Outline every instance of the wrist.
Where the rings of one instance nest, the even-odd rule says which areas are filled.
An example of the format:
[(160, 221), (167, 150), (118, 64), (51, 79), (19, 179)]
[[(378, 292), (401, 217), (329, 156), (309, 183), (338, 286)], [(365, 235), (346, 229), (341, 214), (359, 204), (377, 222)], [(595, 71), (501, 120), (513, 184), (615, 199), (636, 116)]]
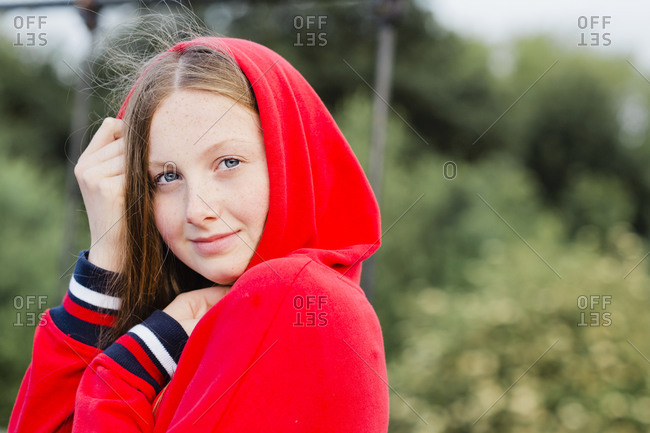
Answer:
[(115, 249), (108, 250), (95, 246), (89, 249), (87, 260), (95, 266), (110, 272), (119, 273), (122, 267), (122, 261)]

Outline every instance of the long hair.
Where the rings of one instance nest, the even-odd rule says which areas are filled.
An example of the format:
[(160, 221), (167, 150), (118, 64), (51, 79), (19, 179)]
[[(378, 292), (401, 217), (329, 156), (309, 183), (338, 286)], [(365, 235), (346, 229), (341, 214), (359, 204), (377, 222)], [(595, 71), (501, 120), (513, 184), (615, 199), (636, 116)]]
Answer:
[(155, 224), (153, 205), (155, 187), (148, 174), (149, 137), (152, 119), (157, 109), (165, 99), (177, 90), (190, 89), (206, 91), (227, 97), (258, 114), (257, 104), (249, 82), (231, 55), (213, 47), (192, 45), (182, 52), (163, 52), (143, 65), (124, 112), (123, 119), (126, 125), (124, 215), (125, 229), (123, 235), (125, 250), (121, 252), (122, 264), (121, 270), (110, 283), (109, 293), (121, 299), (121, 306), (117, 314), (113, 327), (104, 329), (100, 336), (99, 348), (105, 348), (135, 325), (141, 322), (156, 309), (163, 309), (181, 292), (215, 284), (196, 273), (180, 261), (166, 245)]

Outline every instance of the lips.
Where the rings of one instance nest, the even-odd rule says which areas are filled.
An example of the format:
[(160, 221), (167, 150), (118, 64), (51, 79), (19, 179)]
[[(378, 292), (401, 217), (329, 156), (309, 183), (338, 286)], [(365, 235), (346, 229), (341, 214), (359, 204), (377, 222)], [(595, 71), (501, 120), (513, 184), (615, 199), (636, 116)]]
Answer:
[(236, 232), (217, 234), (207, 237), (202, 237), (191, 240), (193, 246), (197, 253), (201, 255), (212, 255), (222, 253), (236, 241), (238, 237), (237, 235), (238, 231)]
[(237, 232), (227, 232), (229, 233), (217, 234), (213, 235), (209, 237), (203, 237), (197, 238), (192, 240), (192, 242), (211, 242), (231, 235)]

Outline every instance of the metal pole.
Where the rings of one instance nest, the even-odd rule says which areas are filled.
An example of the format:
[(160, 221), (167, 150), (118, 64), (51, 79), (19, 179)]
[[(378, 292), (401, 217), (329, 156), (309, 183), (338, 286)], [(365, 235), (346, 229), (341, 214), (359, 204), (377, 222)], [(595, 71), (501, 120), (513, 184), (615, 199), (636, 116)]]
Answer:
[[(371, 130), (369, 166), (369, 180), (379, 203), (381, 204), (384, 159), (386, 144), (387, 125), (391, 90), (395, 43), (395, 24), (401, 13), (401, 0), (384, 0), (378, 4), (377, 11), (379, 18), (378, 41), (376, 58), (375, 81), (375, 95), (373, 103), (373, 113)], [(376, 259), (374, 255), (364, 261), (361, 279), (361, 285), (370, 301), (372, 299), (374, 289), (376, 270)]]
[[(87, 57), (82, 63), (77, 79), (71, 123), (71, 130), (70, 145), (66, 153), (69, 159), (66, 168), (64, 218), (64, 234), (60, 259), (60, 266), (61, 272), (65, 272), (70, 266), (70, 262), (76, 254), (76, 243), (78, 232), (79, 210), (81, 203), (80, 193), (74, 173), (74, 168), (81, 154), (86, 141), (84, 137), (89, 125), (89, 119), (91, 91), (85, 92), (84, 89), (89, 89), (92, 73), (92, 53), (95, 43), (95, 30), (97, 23), (97, 13), (101, 6), (91, 1), (83, 2), (83, 8), (79, 10), (89, 31), (91, 46)], [(66, 278), (62, 278), (64, 283), (67, 289)]]
[(378, 40), (376, 70), (376, 81), (375, 88), (376, 92), (373, 103), (373, 114), (371, 130), (371, 143), (369, 167), (369, 179), (376, 195), (378, 200), (381, 200), (382, 191), (383, 165), (386, 143), (387, 126), (390, 98), (395, 39), (395, 31), (392, 23), (381, 24), (378, 34)]

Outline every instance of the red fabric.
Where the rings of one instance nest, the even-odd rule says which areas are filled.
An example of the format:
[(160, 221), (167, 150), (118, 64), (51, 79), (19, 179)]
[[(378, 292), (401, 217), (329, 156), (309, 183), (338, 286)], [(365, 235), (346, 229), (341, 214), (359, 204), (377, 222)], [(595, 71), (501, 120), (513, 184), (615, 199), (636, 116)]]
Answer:
[(74, 302), (67, 293), (64, 295), (63, 304), (64, 308), (72, 315), (90, 323), (106, 326), (111, 326), (114, 324), (116, 317), (112, 315), (98, 312), (90, 310)]
[(10, 420), (8, 432), (71, 432), (73, 418), (72, 414), (78, 385), (83, 374), (92, 360), (100, 351), (92, 347), (77, 341), (66, 335), (55, 326), (49, 314), (47, 309), (35, 331), (32, 360), (23, 379)]
[[(152, 409), (155, 396), (149, 385), (102, 353), (95, 357), (79, 382), (74, 409), (74, 425), (56, 429), (22, 417), (24, 424), (12, 423), (10, 432), (49, 432), (53, 431), (134, 432), (386, 432), (388, 427), (389, 396), (381, 328), (376, 315), (359, 286), (361, 262), (380, 246), (380, 218), (377, 203), (360, 165), (325, 106), (303, 77), (287, 62), (271, 50), (249, 41), (225, 38), (202, 38), (177, 45), (170, 50), (180, 51), (193, 44), (213, 46), (231, 53), (251, 82), (259, 105), (270, 180), (270, 206), (264, 233), (252, 262), (228, 294), (200, 320), (187, 342), (175, 372), (154, 415)], [(50, 398), (39, 410), (41, 420), (57, 409)], [(43, 344), (38, 354), (46, 357), (53, 348)], [(19, 410), (28, 397), (22, 390), (17, 403)], [(55, 396), (59, 391), (53, 382), (48, 394)]]

